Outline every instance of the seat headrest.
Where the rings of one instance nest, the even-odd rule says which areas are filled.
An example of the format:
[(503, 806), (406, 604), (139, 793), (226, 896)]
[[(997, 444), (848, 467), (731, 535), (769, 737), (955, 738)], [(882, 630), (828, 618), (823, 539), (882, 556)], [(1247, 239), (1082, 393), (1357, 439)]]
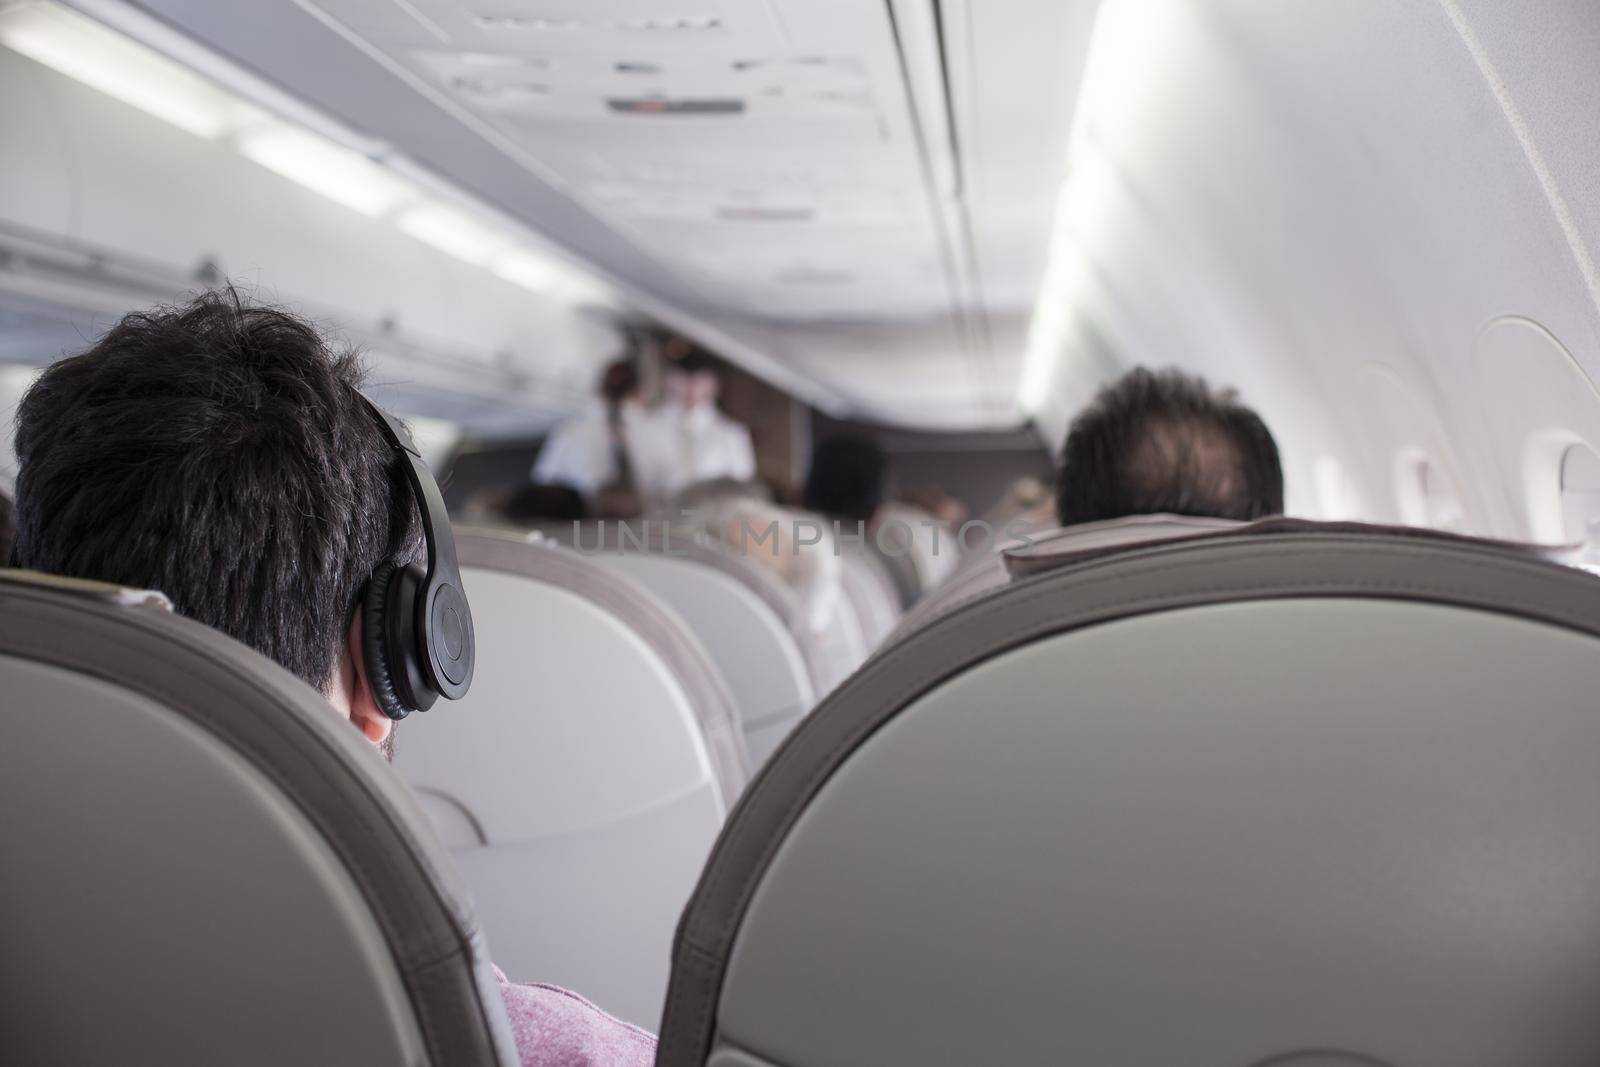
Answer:
[(1031, 537), (1027, 544), (1002, 551), (1007, 572), (1014, 581), (1122, 552), (1158, 544), (1169, 545), (1221, 537), (1259, 537), (1292, 534), (1328, 534), (1409, 539), (1490, 547), (1559, 563), (1571, 563), (1581, 545), (1540, 545), (1468, 536), (1427, 528), (1340, 521), (1331, 522), (1276, 516), (1247, 523), (1232, 520), (1165, 514), (1150, 514), (1078, 525)]
[[(11, 1041), (33, 1049), (67, 1038), (85, 1063), (85, 1049), (134, 1048), (152, 1055), (233, 1039), (230, 1063), (282, 1062), (285, 1049), (370, 1047), (382, 1041), (417, 1044), (426, 1063), (513, 1063), (515, 1049), (472, 905), (452, 865), (407, 789), (376, 752), (313, 688), (245, 645), (178, 613), (161, 593), (13, 570), (0, 571), (0, 732), (6, 733), (0, 801), (28, 815), (4, 823), (0, 850), (16, 861), (7, 878), (24, 908), (0, 917), (0, 940), (26, 935), (75, 967), (39, 969), (5, 991), (11, 1010), (41, 1009)], [(386, 1015), (351, 1012), (348, 1030), (325, 1017), (298, 1033), (271, 1015), (318, 995), (294, 967), (316, 965), (354, 981), (340, 992)], [(117, 982), (128, 990), (65, 1029), (57, 1022), (63, 1009)], [(207, 1001), (199, 990), (209, 981), (228, 995)]]
[(149, 607), (171, 612), (173, 608), (170, 600), (162, 593), (156, 590), (131, 588), (113, 584), (53, 575), (42, 572), (13, 569), (0, 569), (0, 584), (51, 591), (82, 597), (124, 607)]

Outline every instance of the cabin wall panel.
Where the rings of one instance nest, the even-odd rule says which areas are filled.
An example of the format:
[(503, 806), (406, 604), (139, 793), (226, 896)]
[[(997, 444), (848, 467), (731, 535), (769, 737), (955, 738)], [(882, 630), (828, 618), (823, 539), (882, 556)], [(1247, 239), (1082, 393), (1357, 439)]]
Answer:
[[(1146, 57), (1136, 84), (1086, 112), (1085, 143), (1114, 177), (1102, 220), (1082, 228), (1081, 252), (1101, 281), (1083, 289), (1076, 313), (1118, 341), (1121, 362), (1176, 363), (1238, 385), (1280, 436), (1294, 508), (1318, 514), (1322, 504), (1303, 485), (1333, 462), (1377, 519), (1396, 519), (1396, 460), (1424, 434), (1436, 465), (1459, 480), (1466, 528), (1509, 536), (1529, 534), (1522, 495), (1485, 426), (1498, 398), (1474, 367), (1473, 347), (1484, 326), (1505, 315), (1525, 315), (1555, 332), (1592, 380), (1600, 368), (1600, 325), (1579, 239), (1600, 220), (1594, 188), (1600, 170), (1600, 140), (1591, 135), (1600, 70), (1591, 62), (1600, 9), (1570, 1), (1524, 5), (1462, 4), (1478, 50), (1470, 49), (1443, 4), (1336, 0), (1276, 5), (1227, 0), (1202, 5), (1170, 0), (1134, 2), (1143, 17), (1127, 23), (1145, 39), (1120, 45)], [(1371, 366), (1399, 383), (1415, 414), (1399, 420), (1371, 385)], [(1506, 59), (1504, 88), (1487, 81), (1481, 59)], [(1549, 193), (1552, 187), (1583, 208), (1564, 221)], [(1538, 101), (1515, 123), (1504, 106), (1508, 97)], [(1559, 36), (1550, 65), (1538, 62)]]

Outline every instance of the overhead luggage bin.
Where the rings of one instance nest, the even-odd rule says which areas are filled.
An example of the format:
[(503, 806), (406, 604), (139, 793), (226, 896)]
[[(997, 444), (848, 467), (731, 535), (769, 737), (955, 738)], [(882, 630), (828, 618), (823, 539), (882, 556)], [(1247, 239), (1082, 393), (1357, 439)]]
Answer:
[(956, 610), (879, 655), (819, 707), (761, 773), (719, 841), (679, 929), (658, 1062), (665, 1067), (1093, 1062), (1100, 1067), (1279, 1063), (1578, 1067), (1600, 1056), (1592, 1006), (1600, 995), (1600, 855), (1592, 827), (1600, 802), (1600, 584), (1590, 575), (1496, 545), (1427, 533), (1278, 521), (1098, 556), (1034, 557), (1014, 582)]

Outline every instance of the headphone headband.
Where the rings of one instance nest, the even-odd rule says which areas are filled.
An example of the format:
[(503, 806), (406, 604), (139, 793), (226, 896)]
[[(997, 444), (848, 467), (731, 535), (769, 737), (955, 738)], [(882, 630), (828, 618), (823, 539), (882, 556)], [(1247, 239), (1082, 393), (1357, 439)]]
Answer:
[(459, 567), (450, 530), (448, 512), (436, 483), (411, 435), (402, 423), (363, 395), (363, 399), (392, 447), (402, 456), (405, 473), (419, 508), (427, 553), (426, 573), (429, 580), (438, 573), (460, 588)]

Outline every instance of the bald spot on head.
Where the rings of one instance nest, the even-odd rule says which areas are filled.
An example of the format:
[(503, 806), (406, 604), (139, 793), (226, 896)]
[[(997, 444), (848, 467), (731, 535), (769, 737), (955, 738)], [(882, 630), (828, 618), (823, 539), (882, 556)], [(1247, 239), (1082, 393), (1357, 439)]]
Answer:
[(1063, 525), (1156, 513), (1248, 520), (1282, 512), (1282, 475), (1276, 445), (1262, 420), (1229, 390), (1212, 390), (1202, 379), (1173, 370), (1155, 372), (1139, 367), (1104, 388), (1074, 421), (1063, 448), (1058, 487), (1058, 514)]
[(1138, 497), (1171, 502), (1178, 513), (1228, 511), (1244, 494), (1243, 459), (1239, 449), (1222, 426), (1202, 420), (1179, 422), (1168, 419), (1150, 419), (1132, 441), (1118, 474)]

